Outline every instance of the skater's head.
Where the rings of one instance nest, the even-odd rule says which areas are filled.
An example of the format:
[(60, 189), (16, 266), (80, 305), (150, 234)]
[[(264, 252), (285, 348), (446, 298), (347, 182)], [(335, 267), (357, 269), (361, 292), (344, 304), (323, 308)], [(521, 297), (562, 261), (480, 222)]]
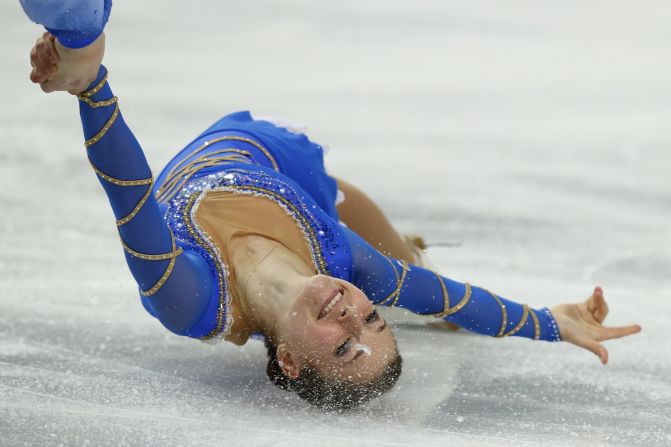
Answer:
[(267, 371), (271, 381), (282, 388), (294, 391), (312, 404), (328, 408), (352, 408), (375, 397), (392, 388), (401, 373), (401, 360), (391, 328), (362, 291), (349, 282), (318, 274), (309, 280), (285, 318), (280, 318), (273, 334), (266, 334), (269, 359)]

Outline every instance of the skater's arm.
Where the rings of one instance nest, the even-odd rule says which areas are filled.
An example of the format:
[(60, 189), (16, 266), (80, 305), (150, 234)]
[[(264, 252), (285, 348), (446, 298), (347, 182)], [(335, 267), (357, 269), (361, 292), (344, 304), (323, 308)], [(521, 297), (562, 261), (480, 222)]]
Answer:
[[(108, 197), (116, 218), (116, 223), (129, 267), (140, 288), (144, 304), (167, 328), (176, 333), (196, 337), (205, 337), (218, 329), (218, 287), (205, 260), (198, 255), (179, 246), (163, 217), (152, 192), (153, 177), (140, 145), (124, 121), (119, 109), (119, 102), (107, 81), (107, 71), (104, 66), (98, 66), (92, 83), (83, 92), (77, 90), (88, 158)], [(47, 91), (77, 89), (75, 80), (89, 77), (90, 61), (81, 64), (82, 59), (102, 60), (102, 46), (74, 50), (58, 55), (52, 39), (46, 36), (31, 55), (34, 67), (34, 81), (42, 81), (42, 88)], [(48, 64), (53, 61), (55, 68)]]
[(373, 248), (355, 233), (345, 229), (351, 244), (353, 262), (352, 281), (376, 304), (401, 307), (416, 313), (441, 318), (475, 332), (496, 337), (519, 336), (537, 340), (556, 341), (565, 340), (594, 352), (605, 364), (608, 353), (598, 341), (625, 336), (641, 331), (638, 325), (615, 328), (608, 328), (601, 325), (605, 314), (605, 303), (600, 289), (585, 303), (558, 306), (551, 311), (547, 308), (537, 309), (511, 301), (485, 289), (452, 280), (432, 271), (385, 256)]

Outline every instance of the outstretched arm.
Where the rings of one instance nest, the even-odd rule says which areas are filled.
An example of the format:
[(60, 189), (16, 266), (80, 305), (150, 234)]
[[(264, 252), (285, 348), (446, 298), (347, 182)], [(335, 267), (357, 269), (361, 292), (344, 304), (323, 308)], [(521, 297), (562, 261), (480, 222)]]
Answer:
[(216, 282), (211, 280), (211, 271), (206, 261), (198, 255), (179, 246), (162, 216), (152, 191), (153, 177), (139, 143), (127, 126), (119, 109), (119, 104), (107, 81), (107, 70), (100, 64), (104, 50), (104, 34), (83, 50), (63, 48), (51, 35), (45, 34), (36, 44), (31, 54), (32, 69), (31, 80), (40, 84), (45, 92), (66, 90), (78, 96), (88, 158), (108, 197), (116, 218), (116, 223), (129, 267), (139, 286), (145, 307), (173, 332), (194, 337), (209, 337), (221, 329), (221, 319)]
[(485, 289), (449, 279), (435, 272), (388, 257), (373, 248), (354, 232), (344, 229), (350, 241), (353, 259), (353, 283), (363, 290), (375, 304), (402, 307), (419, 314), (430, 315), (447, 320), (472, 331), (496, 337), (520, 336), (536, 340), (557, 341), (567, 341), (589, 350), (597, 355), (603, 363), (607, 362), (607, 352), (600, 341), (631, 335), (640, 331), (640, 326), (635, 325), (613, 328), (603, 327), (602, 322), (608, 312), (601, 288), (596, 288), (593, 296), (583, 303), (562, 305), (554, 308), (533, 309), (525, 304), (520, 304), (501, 297)]

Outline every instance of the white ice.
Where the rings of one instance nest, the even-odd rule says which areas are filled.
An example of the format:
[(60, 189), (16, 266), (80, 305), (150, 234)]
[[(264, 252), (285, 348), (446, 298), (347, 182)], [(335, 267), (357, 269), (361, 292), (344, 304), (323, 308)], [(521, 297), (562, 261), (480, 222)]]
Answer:
[(469, 445), (666, 446), (671, 444), (671, 150), (671, 8), (666, 1), (433, 0), (357, 1), (272, 0), (167, 2), (155, 0), (116, 2), (108, 29), (107, 67), (126, 119), (142, 143), (155, 173), (178, 149), (223, 114), (243, 108), (308, 124), (312, 139), (329, 144), (328, 170), (357, 184), (377, 199), (400, 229), (443, 244), (428, 253), (446, 275), (486, 287), (502, 295), (538, 307), (587, 298), (594, 285), (603, 285), (610, 307), (609, 325), (640, 323), (644, 332), (631, 338), (606, 342), (611, 362), (604, 368), (593, 354), (571, 346), (448, 332), (399, 311), (385, 311), (396, 332), (406, 368), (397, 389), (359, 411), (335, 415), (320, 413), (267, 382), (262, 344), (211, 346), (170, 334), (143, 310), (124, 260), (111, 211), (85, 156), (75, 99), (65, 94), (45, 95), (28, 81), (30, 47), (41, 30), (25, 18), (16, 0), (1, 2), (0, 205), (0, 445), (185, 446), (260, 445), (424, 446)]
[(365, 344), (360, 343), (356, 343), (355, 345), (354, 343), (353, 349), (356, 351), (361, 351), (368, 356), (372, 355), (372, 348), (369, 346)]

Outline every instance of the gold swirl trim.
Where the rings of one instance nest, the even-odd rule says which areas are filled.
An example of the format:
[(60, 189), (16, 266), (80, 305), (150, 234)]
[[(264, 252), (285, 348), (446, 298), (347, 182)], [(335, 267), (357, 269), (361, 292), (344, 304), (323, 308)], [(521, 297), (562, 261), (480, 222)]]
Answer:
[(435, 276), (440, 284), (443, 297), (443, 311), (433, 315), (437, 318), (444, 318), (449, 315), (450, 315), (449, 310), (450, 310), (449, 303), (449, 295), (447, 289), (443, 280), (437, 272), (433, 271), (432, 272)]
[[(160, 289), (165, 283), (169, 277), (172, 272), (177, 258), (176, 256), (171, 258), (169, 263), (166, 269), (163, 274), (155, 284), (149, 290), (139, 292), (144, 296), (151, 296), (160, 290)], [(176, 251), (176, 243), (173, 237), (172, 244), (173, 252)]]
[(472, 295), (472, 291), (470, 283), (465, 283), (465, 291), (464, 295), (458, 304), (453, 307), (448, 309), (444, 312), (446, 317), (447, 316), (451, 315), (461, 310), (469, 301)]
[(511, 336), (519, 332), (526, 323), (528, 318), (529, 310), (528, 306), (525, 303), (523, 306), (523, 315), (520, 321), (512, 330), (505, 334), (503, 335), (506, 336)]
[(236, 136), (224, 136), (216, 138), (207, 141), (192, 151), (189, 155), (184, 157), (184, 159), (175, 165), (167, 175), (165, 179), (171, 179), (175, 175), (175, 171), (185, 168), (184, 163), (188, 163), (185, 165), (188, 166), (193, 162), (187, 162), (188, 159), (215, 143), (222, 141), (239, 141), (251, 144), (261, 151), (268, 159), (271, 163), (274, 170), (279, 171), (279, 165), (267, 149), (255, 141), (249, 138)]
[(89, 160), (89, 162), (92, 167), (97, 175), (110, 183), (120, 186), (135, 186), (148, 185), (152, 184), (153, 180), (152, 178), (135, 180), (123, 180), (112, 177), (104, 173), (100, 170)]
[[(210, 153), (193, 160), (166, 179), (166, 181), (158, 188), (157, 200), (161, 202), (165, 202), (170, 199), (179, 192), (180, 188), (198, 171), (207, 167), (215, 166), (225, 161), (238, 161), (244, 163), (251, 161), (251, 153), (232, 148), (228, 148)], [(217, 154), (234, 152), (230, 155), (212, 157), (210, 156)]]
[(498, 296), (487, 290), (487, 294), (488, 292), (492, 297), (499, 305), (501, 309), (502, 315), (502, 320), (501, 327), (496, 337), (503, 337), (505, 333), (505, 330), (507, 326), (507, 311), (505, 306)]
[(121, 240), (124, 250), (134, 257), (145, 260), (152, 261), (159, 261), (164, 260), (171, 259), (176, 257), (182, 253), (182, 247), (177, 247), (175, 250), (174, 237), (171, 232), (171, 237), (173, 237), (173, 251), (168, 253), (158, 254), (147, 254), (138, 252), (129, 247), (123, 239)]
[(91, 89), (80, 94), (79, 96), (86, 97), (88, 98), (92, 96), (102, 89), (107, 82), (108, 78), (108, 73), (107, 71), (99, 83)]
[(99, 141), (107, 132), (115, 122), (119, 114), (119, 105), (116, 101), (114, 111), (109, 119), (102, 129), (93, 137), (85, 141), (85, 145), (87, 148), (93, 145)]
[(137, 214), (146, 202), (151, 195), (152, 191), (153, 177), (146, 192), (139, 201), (135, 207), (128, 215), (121, 219), (118, 219), (116, 223), (118, 227), (123, 225), (131, 221)]
[(407, 275), (409, 267), (408, 263), (402, 260), (402, 272), (399, 279), (398, 273), (392, 262), (392, 268), (396, 275), (397, 281), (397, 285), (394, 291), (386, 298), (377, 304), (386, 305), (389, 301), (393, 301), (388, 305), (393, 307), (397, 304), (400, 294), (401, 289)]
[(109, 106), (113, 104), (117, 103), (118, 99), (115, 95), (111, 99), (100, 101), (94, 101), (87, 97), (80, 95), (79, 94), (78, 99), (81, 101), (85, 103), (92, 108), (96, 108)]

